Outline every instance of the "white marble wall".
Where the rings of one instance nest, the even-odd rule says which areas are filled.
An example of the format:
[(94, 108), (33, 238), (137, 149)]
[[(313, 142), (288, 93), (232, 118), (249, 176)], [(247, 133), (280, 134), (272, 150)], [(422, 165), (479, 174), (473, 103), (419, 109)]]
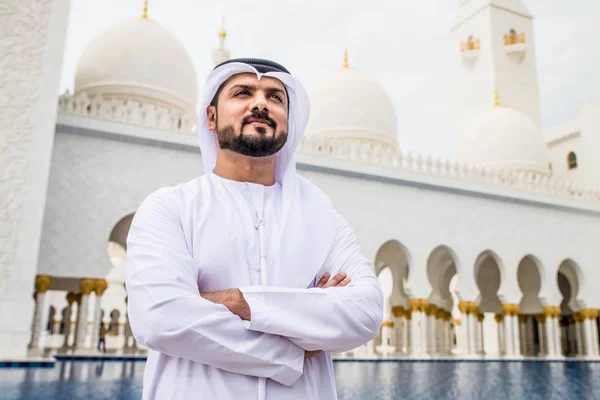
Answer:
[(11, 318), (4, 318), (0, 324), (0, 359), (25, 357), (29, 340), (33, 309), (32, 292), (34, 285), (45, 200), (57, 106), (56, 96), (58, 92), (63, 53), (69, 10), (69, 0), (9, 0), (2, 2), (2, 21), (0, 25), (0, 63), (4, 66), (0, 75), (0, 191), (0, 280), (0, 314)]

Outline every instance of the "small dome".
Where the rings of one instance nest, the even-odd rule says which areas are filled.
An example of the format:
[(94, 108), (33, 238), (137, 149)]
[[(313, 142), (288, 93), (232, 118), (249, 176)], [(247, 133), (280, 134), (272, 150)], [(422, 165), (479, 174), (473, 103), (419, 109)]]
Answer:
[(549, 174), (549, 161), (547, 155), (545, 142), (540, 128), (535, 125), (527, 116), (513, 109), (504, 107), (496, 107), (474, 118), (468, 125), (465, 132), (459, 137), (457, 151), (458, 158), (462, 161), (481, 166), (487, 166), (499, 169), (515, 170), (545, 174)]
[(351, 68), (343, 68), (336, 71), (310, 91), (311, 113), (305, 135), (334, 139), (355, 139), (382, 143), (391, 146), (394, 150), (398, 148), (397, 133), (397, 121), (395, 112), (392, 102), (381, 85)]
[(154, 21), (146, 18), (137, 18), (114, 25), (95, 37), (82, 54), (78, 64), (75, 82), (75, 93), (85, 91), (89, 96), (102, 95), (106, 97), (131, 98), (141, 102), (172, 107), (196, 116), (197, 88), (196, 72), (191, 59), (182, 44), (172, 35)]

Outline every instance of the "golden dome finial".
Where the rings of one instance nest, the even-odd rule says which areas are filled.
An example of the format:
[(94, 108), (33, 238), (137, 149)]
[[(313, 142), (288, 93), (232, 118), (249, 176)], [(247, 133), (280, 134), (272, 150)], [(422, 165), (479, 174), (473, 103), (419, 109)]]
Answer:
[(498, 92), (496, 88), (494, 91), (494, 106), (495, 108), (500, 107)]
[(221, 39), (225, 39), (227, 33), (226, 33), (224, 21), (224, 16), (222, 16), (222, 22), (220, 31), (219, 29), (219, 34), (218, 34)]
[(344, 51), (344, 62), (343, 67), (344, 69), (348, 69), (349, 68), (348, 57), (348, 51), (346, 48)]
[(148, 0), (144, 0), (144, 5), (142, 17), (143, 19), (147, 19), (148, 17)]

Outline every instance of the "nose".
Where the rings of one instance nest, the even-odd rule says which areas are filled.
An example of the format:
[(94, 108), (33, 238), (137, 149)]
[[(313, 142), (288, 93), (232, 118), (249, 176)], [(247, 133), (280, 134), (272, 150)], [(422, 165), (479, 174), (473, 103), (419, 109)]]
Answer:
[(260, 112), (264, 112), (268, 113), (270, 111), (269, 110), (266, 98), (263, 93), (259, 91), (255, 94), (254, 100), (250, 105), (250, 109), (252, 112), (256, 111)]

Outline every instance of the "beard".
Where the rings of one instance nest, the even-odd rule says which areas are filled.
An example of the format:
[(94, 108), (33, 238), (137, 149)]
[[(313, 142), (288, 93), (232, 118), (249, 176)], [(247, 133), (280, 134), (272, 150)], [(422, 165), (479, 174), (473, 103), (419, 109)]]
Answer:
[[(277, 123), (264, 113), (254, 113), (248, 116), (243, 119), (240, 127), (239, 134), (236, 134), (233, 125), (228, 125), (221, 127), (218, 126), (218, 118), (217, 121), (216, 136), (220, 149), (229, 150), (246, 156), (255, 157), (264, 157), (274, 155), (284, 146), (287, 141), (287, 132), (282, 130), (277, 136)], [(243, 129), (247, 125), (250, 118), (255, 118), (265, 120), (273, 128), (274, 136), (267, 136), (265, 129), (261, 128), (257, 128), (258, 135), (254, 134), (249, 135), (243, 133)]]

